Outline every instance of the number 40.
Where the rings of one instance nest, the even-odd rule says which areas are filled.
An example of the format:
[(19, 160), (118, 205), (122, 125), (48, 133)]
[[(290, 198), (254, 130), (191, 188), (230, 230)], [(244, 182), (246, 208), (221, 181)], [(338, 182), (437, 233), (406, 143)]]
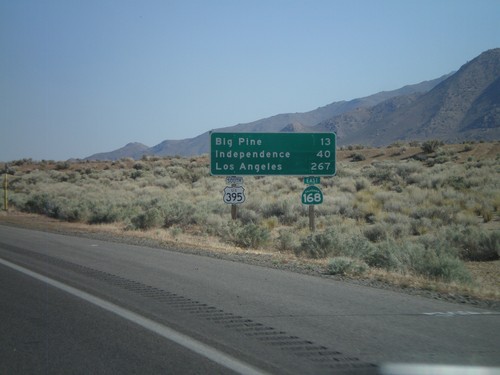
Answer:
[(325, 157), (323, 158), (330, 158), (331, 156), (331, 151), (329, 150), (320, 150), (316, 155), (317, 157), (321, 158)]

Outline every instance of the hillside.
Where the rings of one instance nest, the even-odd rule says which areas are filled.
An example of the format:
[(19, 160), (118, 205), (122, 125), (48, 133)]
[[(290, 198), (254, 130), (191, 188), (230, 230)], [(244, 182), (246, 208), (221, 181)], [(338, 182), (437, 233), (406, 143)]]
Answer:
[[(227, 132), (261, 132), (298, 131), (302, 132), (315, 131), (313, 126), (333, 117), (361, 108), (369, 108), (392, 98), (410, 94), (427, 92), (449, 76), (445, 75), (439, 78), (415, 84), (405, 86), (396, 90), (380, 92), (363, 98), (359, 98), (348, 101), (335, 102), (308, 112), (281, 114), (251, 122), (213, 130)], [(196, 137), (180, 140), (166, 140), (154, 146), (139, 153), (135, 152), (125, 156), (137, 159), (144, 155), (171, 156), (190, 156), (208, 153), (209, 149), (209, 133), (208, 131)], [(89, 156), (84, 160), (117, 160), (116, 155), (123, 155), (123, 148), (118, 150)]]
[[(299, 132), (336, 131), (338, 146), (357, 144), (376, 146), (384, 146), (399, 141), (438, 139), (448, 143), (477, 140), (500, 140), (500, 47), (485, 52), (461, 67), (457, 72), (429, 81), (403, 87), (397, 90), (382, 92), (364, 98), (335, 102), (308, 112), (281, 114), (249, 123), (216, 129), (223, 132)], [(165, 156), (169, 155), (190, 156), (203, 154), (209, 152), (209, 131), (196, 137), (182, 140), (166, 140), (151, 148), (127, 153), (122, 149), (108, 153), (93, 155), (85, 159), (94, 160), (116, 159), (118, 154), (136, 158), (146, 155)]]
[(371, 108), (357, 110), (328, 120), (316, 126), (316, 130), (326, 130), (337, 131), (339, 138), (342, 138), (341, 144), (360, 144), (380, 146), (389, 144), (399, 140), (421, 140), (433, 138), (449, 142), (458, 142), (468, 140), (491, 140), (500, 138), (500, 48), (485, 52), (463, 66), (455, 73), (428, 92), (420, 95), (403, 96), (390, 99)]
[(149, 147), (141, 143), (135, 142), (128, 144), (121, 148), (110, 152), (106, 152), (94, 154), (84, 159), (87, 160), (117, 160), (122, 158), (129, 157), (136, 159), (140, 158), (141, 156), (149, 150)]

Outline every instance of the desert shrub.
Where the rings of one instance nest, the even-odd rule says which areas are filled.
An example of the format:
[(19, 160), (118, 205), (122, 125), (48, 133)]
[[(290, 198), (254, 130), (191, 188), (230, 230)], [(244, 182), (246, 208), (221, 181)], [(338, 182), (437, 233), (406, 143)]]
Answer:
[(366, 158), (363, 154), (359, 153), (355, 153), (351, 155), (351, 161), (355, 162), (362, 161), (366, 160)]
[(456, 228), (451, 228), (446, 231), (445, 238), (453, 248), (457, 249), (460, 258), (467, 261), (489, 261), (499, 259), (500, 253), (500, 231), (487, 231), (475, 228), (470, 227), (462, 229)]
[(363, 235), (357, 232), (349, 233), (339, 233), (336, 231), (330, 229), (322, 233), (313, 234), (301, 239), (299, 246), (294, 249), (295, 254), (299, 256), (302, 255), (313, 258), (323, 258), (334, 255), (340, 255), (355, 258), (362, 259), (364, 255), (372, 251), (374, 245), (369, 242)]
[(57, 219), (70, 222), (79, 222), (86, 221), (89, 215), (88, 207), (82, 202), (75, 200), (69, 199), (65, 197), (61, 197), (56, 203), (58, 207), (57, 212)]
[(280, 229), (279, 232), (278, 237), (276, 241), (278, 250), (287, 251), (293, 250), (296, 246), (296, 236), (295, 236), (293, 231), (288, 229)]
[(157, 166), (153, 168), (153, 173), (155, 176), (156, 177), (163, 177), (167, 176), (167, 170), (162, 166)]
[(363, 174), (367, 177), (371, 179), (373, 184), (379, 185), (383, 183), (393, 181), (395, 175), (389, 163), (387, 162), (379, 162), (375, 163), (372, 163), (372, 166), (363, 170)]
[(187, 182), (189, 182), (194, 183), (199, 180), (206, 177), (209, 173), (209, 172), (207, 167), (203, 166), (204, 167), (194, 167), (190, 168), (189, 179), (191, 180)]
[(258, 248), (266, 244), (270, 236), (270, 232), (265, 228), (259, 226), (255, 224), (248, 224), (240, 227), (238, 226), (233, 226), (234, 233), (233, 234), (233, 242), (238, 246), (246, 248)]
[(389, 234), (392, 234), (392, 237), (396, 239), (403, 238), (411, 234), (410, 219), (405, 215), (398, 213), (393, 212), (389, 212), (384, 218), (383, 220), (386, 225)]
[(121, 216), (117, 207), (107, 202), (100, 201), (102, 202), (94, 202), (89, 209), (89, 216), (87, 220), (88, 224), (97, 224), (112, 223), (120, 220)]
[(190, 183), (194, 182), (192, 177), (191, 170), (185, 167), (186, 166), (179, 165), (178, 166), (179, 162), (178, 160), (177, 165), (173, 165), (167, 168), (168, 173), (171, 177), (175, 179), (181, 183)]
[(464, 283), (469, 283), (473, 280), (471, 276), (464, 264), (461, 260), (446, 253), (441, 253), (428, 248), (424, 248), (419, 251), (412, 253), (410, 269), (415, 273), (430, 278), (450, 282), (454, 281)]
[(434, 226), (432, 220), (428, 219), (430, 218), (422, 217), (424, 218), (419, 218), (410, 220), (410, 233), (417, 236), (425, 234), (433, 230)]
[(400, 248), (395, 246), (394, 242), (387, 242), (387, 241), (375, 247), (364, 256), (363, 259), (370, 267), (374, 267), (383, 269), (391, 271), (402, 271), (401, 263), (397, 255), (401, 252)]
[(483, 219), (484, 223), (490, 222), (493, 219), (494, 215), (494, 209), (493, 207), (489, 207), (486, 205), (482, 205), (482, 206), (479, 213), (480, 215)]
[[(29, 196), (23, 192), (19, 192), (15, 194), (10, 194), (8, 197), (8, 203), (9, 207), (15, 207), (19, 210), (22, 211), (26, 211), (24, 208)], [(4, 190), (0, 189), (0, 196), (4, 197), (3, 196), (3, 191)]]
[(270, 230), (272, 230), (276, 228), (278, 226), (279, 222), (278, 218), (274, 216), (263, 220), (263, 225)]
[(330, 230), (323, 233), (312, 234), (302, 239), (300, 243), (299, 247), (294, 249), (296, 255), (304, 255), (313, 258), (324, 258), (334, 253), (338, 249), (339, 241), (338, 235), (334, 231)]
[(193, 215), (195, 211), (195, 207), (190, 203), (178, 200), (169, 202), (163, 204), (160, 208), (163, 213), (164, 221), (164, 226), (168, 228), (174, 225), (183, 224), (185, 225), (193, 223)]
[(29, 197), (23, 206), (23, 211), (33, 213), (44, 215), (49, 215), (52, 209), (53, 205), (51, 199), (47, 193), (36, 193)]
[(337, 257), (330, 260), (327, 269), (327, 273), (333, 275), (350, 275), (354, 276), (363, 274), (368, 270), (368, 266), (362, 261), (358, 259), (354, 259), (347, 257)]
[(237, 217), (241, 223), (245, 225), (248, 224), (256, 224), (261, 221), (261, 217), (260, 214), (253, 210), (245, 208), (246, 207), (240, 206), (238, 208)]
[(452, 159), (449, 155), (445, 154), (439, 154), (435, 156), (435, 157), (427, 159), (426, 164), (427, 166), (431, 167), (435, 165), (444, 164), (450, 162)]
[(176, 179), (172, 178), (169, 176), (165, 176), (163, 177), (157, 178), (154, 180), (154, 184), (163, 188), (167, 189), (171, 189), (176, 187), (180, 184), (179, 183)]
[(227, 239), (228, 235), (228, 219), (224, 218), (217, 214), (209, 213), (206, 217), (203, 223), (203, 228), (202, 226), (203, 233), (220, 237), (222, 239)]
[(373, 199), (377, 202), (383, 205), (385, 205), (386, 202), (393, 202), (396, 196), (393, 192), (389, 191), (378, 191), (373, 195)]
[(149, 169), (149, 167), (146, 163), (142, 161), (138, 161), (133, 164), (133, 169), (138, 170), (145, 170)]
[(65, 182), (69, 180), (69, 176), (68, 175), (66, 172), (62, 172), (58, 170), (51, 170), (50, 172), (49, 170), (49, 175), (52, 180), (59, 182)]
[(359, 192), (356, 196), (356, 200), (352, 208), (352, 214), (350, 217), (357, 220), (363, 220), (371, 224), (375, 222), (377, 217), (380, 213), (380, 206), (379, 202), (373, 199), (372, 196), (367, 194), (365, 195), (361, 194), (364, 192)]
[(392, 236), (396, 239), (400, 239), (405, 237), (409, 235), (410, 233), (409, 225), (408, 225), (404, 222), (403, 222), (392, 225), (390, 228)]
[(43, 193), (37, 193), (28, 198), (21, 209), (26, 212), (35, 213), (62, 220), (71, 221), (78, 221), (84, 217), (82, 207), (77, 203), (63, 196), (59, 197), (45, 192)]
[(144, 212), (139, 214), (131, 219), (131, 222), (135, 228), (143, 230), (151, 229), (152, 228), (161, 227), (164, 223), (165, 218), (158, 208), (150, 208)]
[[(338, 194), (331, 199), (331, 205), (334, 209), (333, 214), (338, 214), (345, 217), (352, 217), (353, 213), (353, 204), (354, 196), (350, 194)], [(321, 210), (323, 209), (323, 205), (319, 205), (319, 209)], [(325, 197), (325, 201), (326, 199), (329, 197)]]
[(444, 207), (432, 206), (430, 207), (419, 207), (412, 211), (409, 216), (414, 219), (420, 219), (427, 218), (433, 220), (435, 223), (448, 225), (452, 224), (454, 220), (454, 216), (456, 213), (456, 209), (452, 207)]
[(139, 178), (141, 178), (145, 176), (145, 173), (143, 169), (135, 169), (137, 170), (133, 170), (130, 174), (130, 177), (135, 180)]
[(462, 176), (453, 175), (448, 177), (444, 182), (443, 180), (443, 186), (448, 186), (452, 187), (457, 190), (463, 190), (467, 189), (471, 187), (470, 180), (471, 179), (467, 179), (463, 176)]
[[(27, 164), (31, 164), (33, 162), (32, 158), (22, 158), (24, 159), (15, 160), (10, 163), (16, 166), (21, 166)], [(0, 168), (0, 170), (2, 169), (4, 168)]]
[(67, 162), (60, 162), (56, 163), (55, 167), (55, 170), (65, 170), (70, 168), (70, 163), (66, 161)]
[(385, 227), (381, 224), (375, 224), (367, 227), (363, 232), (364, 235), (369, 241), (374, 242), (380, 242), (386, 239), (387, 237), (387, 232)]
[(360, 177), (355, 180), (355, 188), (357, 192), (358, 192), (365, 189), (369, 186), (370, 183), (369, 182), (366, 178)]
[(439, 148), (439, 147), (443, 145), (443, 142), (438, 140), (434, 140), (429, 140), (422, 143), (421, 148), (427, 154), (436, 152)]
[(416, 174), (421, 172), (423, 167), (420, 163), (413, 161), (409, 161), (405, 163), (401, 162), (397, 163), (394, 168), (395, 173), (401, 177), (405, 180), (408, 180), (411, 175)]
[(454, 250), (447, 248), (447, 243), (435, 238), (427, 237), (426, 239), (416, 243), (408, 242), (396, 242), (392, 240), (385, 241), (364, 256), (363, 259), (369, 266), (379, 268), (404, 274), (410, 273), (441, 281), (468, 283), (472, 280), (470, 275), (463, 262), (454, 255)]
[(391, 199), (385, 200), (383, 203), (383, 210), (389, 214), (389, 215), (394, 214), (401, 214), (407, 211), (408, 209), (408, 198), (403, 196), (401, 197), (394, 197), (394, 194), (392, 194)]
[(342, 255), (354, 258), (362, 259), (375, 248), (375, 245), (360, 233), (353, 232), (339, 237), (339, 248), (338, 253)]
[(294, 213), (294, 206), (290, 200), (278, 200), (270, 203), (264, 204), (262, 206), (262, 214), (264, 218), (275, 217), (279, 219), (280, 223), (287, 225), (291, 224), (296, 221), (298, 215)]
[[(335, 205), (335, 198), (329, 195), (325, 195), (324, 198), (323, 204), (315, 206), (315, 216), (318, 218), (322, 217), (326, 217), (331, 218), (337, 216), (339, 212), (339, 207)], [(309, 216), (308, 206), (303, 205), (296, 207), (294, 213), (297, 218), (296, 221), (300, 217)]]
[(340, 191), (346, 193), (350, 193), (354, 194), (357, 190), (356, 191), (355, 180), (352, 178), (342, 178), (338, 180), (336, 185), (337, 185)]
[(352, 145), (348, 145), (347, 148), (349, 150), (361, 150), (365, 148), (365, 146), (360, 144), (356, 144)]

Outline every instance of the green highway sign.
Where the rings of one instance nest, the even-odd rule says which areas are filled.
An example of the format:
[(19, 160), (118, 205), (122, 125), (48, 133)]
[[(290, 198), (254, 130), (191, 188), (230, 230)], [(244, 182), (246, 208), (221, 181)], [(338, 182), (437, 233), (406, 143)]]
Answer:
[(238, 133), (210, 132), (210, 171), (212, 175), (238, 176), (247, 175), (261, 176), (268, 175), (315, 176), (333, 176), (336, 172), (336, 133)]
[(323, 195), (321, 191), (318, 187), (314, 186), (310, 185), (312, 186), (309, 186), (303, 191), (302, 196), (302, 204), (307, 205), (312, 205), (321, 204), (323, 201)]

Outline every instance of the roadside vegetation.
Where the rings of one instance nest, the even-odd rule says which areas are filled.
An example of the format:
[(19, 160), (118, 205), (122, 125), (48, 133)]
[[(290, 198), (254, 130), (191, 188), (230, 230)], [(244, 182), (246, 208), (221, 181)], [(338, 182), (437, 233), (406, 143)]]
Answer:
[(244, 177), (246, 202), (238, 208), (238, 220), (231, 220), (231, 208), (222, 202), (222, 192), (226, 184), (224, 178), (209, 176), (208, 156), (192, 158), (165, 157), (145, 157), (141, 160), (124, 159), (112, 162), (66, 162), (18, 160), (0, 166), (1, 171), (9, 173), (9, 205), (11, 210), (43, 215), (62, 221), (92, 225), (110, 224), (129, 235), (159, 236), (166, 241), (193, 243), (230, 248), (234, 251), (258, 251), (277, 254), (322, 267), (324, 273), (354, 277), (374, 278), (406, 285), (417, 284), (426, 288), (450, 287), (500, 300), (500, 285), (483, 286), (472, 271), (474, 262), (498, 262), (500, 250), (500, 146), (500, 142), (444, 145), (436, 140), (422, 143), (395, 144), (385, 148), (344, 147), (337, 152), (337, 176), (330, 178), (322, 178), (319, 186), (323, 192), (324, 202), (316, 207), (316, 232), (310, 233), (307, 207), (301, 204), (300, 195), (305, 186), (301, 179), (296, 177)]

